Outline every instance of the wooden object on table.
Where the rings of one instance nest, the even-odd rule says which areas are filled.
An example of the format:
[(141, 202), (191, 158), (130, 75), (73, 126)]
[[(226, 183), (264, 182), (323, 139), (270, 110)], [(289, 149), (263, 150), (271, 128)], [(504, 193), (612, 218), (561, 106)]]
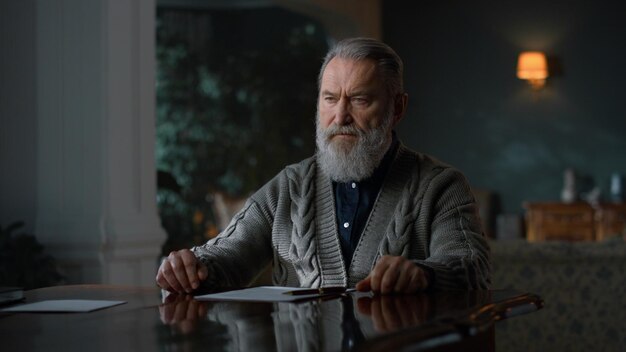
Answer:
[(626, 226), (626, 203), (603, 203), (593, 207), (589, 204), (584, 202), (567, 203), (555, 202), (526, 202), (524, 206), (526, 213), (527, 241), (536, 242), (550, 240), (583, 241), (603, 240), (614, 235), (624, 234)]
[(550, 240), (581, 241), (592, 241), (595, 239), (594, 232), (594, 209), (587, 203), (581, 202), (571, 203), (549, 202), (534, 202), (523, 204), (526, 211), (527, 241), (536, 242)]
[(596, 240), (603, 240), (615, 235), (621, 235), (626, 241), (626, 203), (604, 203), (599, 205), (596, 211), (595, 222), (596, 220), (595, 232)]

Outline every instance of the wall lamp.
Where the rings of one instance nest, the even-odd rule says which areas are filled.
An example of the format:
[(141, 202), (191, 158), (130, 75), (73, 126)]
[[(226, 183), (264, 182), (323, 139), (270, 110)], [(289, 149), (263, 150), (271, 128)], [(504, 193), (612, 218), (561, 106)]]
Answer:
[(533, 52), (529, 51), (527, 52), (523, 52), (519, 55), (517, 67), (517, 77), (520, 79), (527, 80), (534, 90), (539, 90), (544, 86), (548, 75), (548, 69), (547, 60), (545, 54), (541, 52)]

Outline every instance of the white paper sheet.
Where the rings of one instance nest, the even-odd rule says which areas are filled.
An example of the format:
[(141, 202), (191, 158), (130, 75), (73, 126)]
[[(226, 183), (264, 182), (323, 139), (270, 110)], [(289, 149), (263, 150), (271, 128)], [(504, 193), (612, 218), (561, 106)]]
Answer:
[(2, 309), (0, 309), (0, 312), (89, 312), (126, 303), (126, 301), (91, 300), (45, 300), (45, 301), (23, 304)]
[[(289, 291), (310, 290), (306, 288), (282, 287), (278, 286), (259, 286), (261, 287), (256, 287), (213, 294), (210, 294), (195, 296), (195, 299), (200, 300), (238, 301), (274, 302), (290, 302), (320, 297), (327, 295), (314, 294), (302, 295), (290, 295), (284, 293)], [(347, 292), (354, 291), (349, 289)]]

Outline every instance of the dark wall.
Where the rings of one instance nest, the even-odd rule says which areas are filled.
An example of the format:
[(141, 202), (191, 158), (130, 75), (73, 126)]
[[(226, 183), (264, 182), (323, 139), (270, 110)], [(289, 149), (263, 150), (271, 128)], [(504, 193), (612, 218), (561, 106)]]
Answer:
[[(610, 175), (615, 172), (626, 173), (626, 4), (616, 1), (460, 1), (407, 1), (389, 0), (383, 2), (383, 37), (405, 61), (406, 89), (410, 96), (408, 113), (399, 130), (400, 137), (411, 147), (438, 157), (464, 171), (473, 186), (498, 192), (504, 212), (521, 213), (521, 202), (528, 200), (559, 200), (565, 167), (573, 167), (584, 179), (579, 188), (602, 187), (604, 196), (608, 197)], [(524, 50), (542, 50), (550, 57), (550, 65), (562, 71), (549, 78), (545, 89), (535, 92), (515, 75), (517, 55)]]

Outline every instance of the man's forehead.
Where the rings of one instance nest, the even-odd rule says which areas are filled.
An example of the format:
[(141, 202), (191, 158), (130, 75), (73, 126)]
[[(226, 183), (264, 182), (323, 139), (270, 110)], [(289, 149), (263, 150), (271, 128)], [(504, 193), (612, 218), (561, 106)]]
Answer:
[(377, 86), (383, 82), (378, 79), (378, 68), (374, 60), (368, 59), (357, 60), (334, 57), (327, 65), (323, 73), (321, 83), (322, 87), (331, 87), (335, 85), (339, 85), (343, 86), (347, 85), (355, 87), (357, 86)]

